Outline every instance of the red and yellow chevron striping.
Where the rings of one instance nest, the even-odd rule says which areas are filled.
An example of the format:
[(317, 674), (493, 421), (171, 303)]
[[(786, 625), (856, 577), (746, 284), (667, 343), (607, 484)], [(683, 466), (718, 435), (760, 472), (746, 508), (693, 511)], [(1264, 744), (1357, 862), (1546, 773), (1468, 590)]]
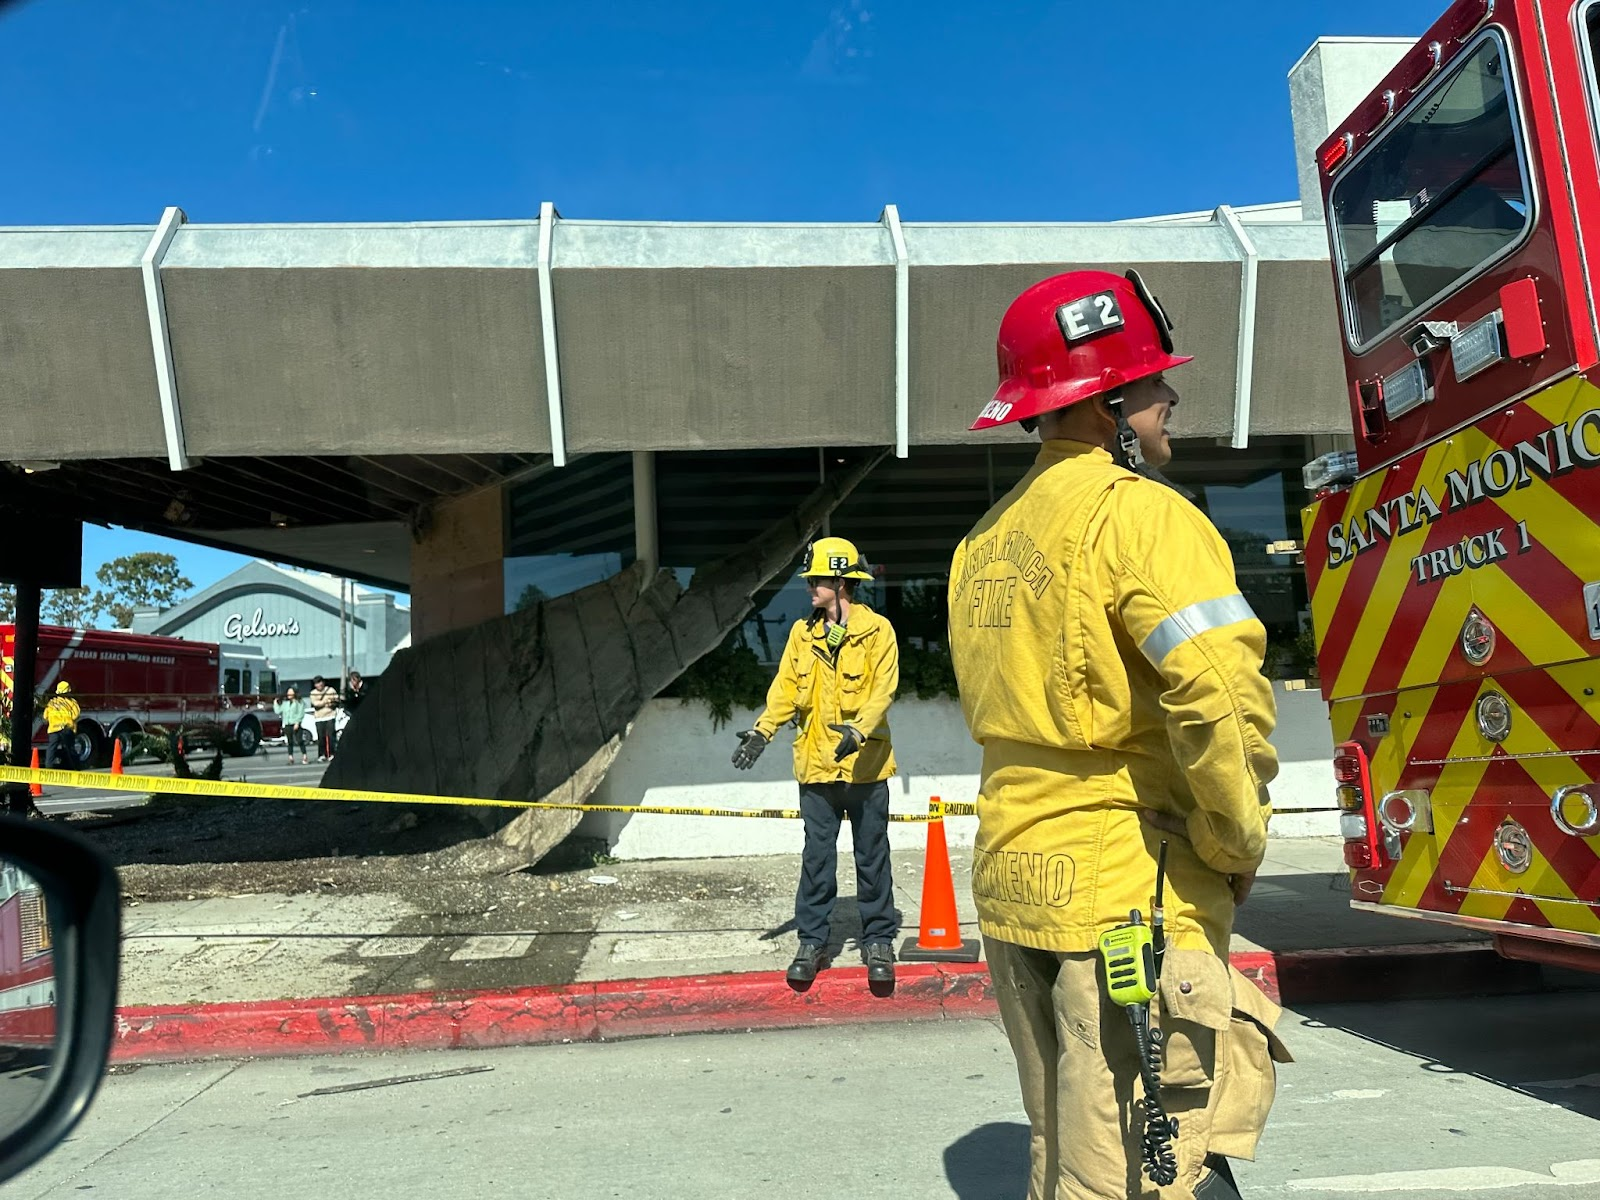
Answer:
[[(1577, 835), (1551, 812), (1558, 791), (1600, 781), (1600, 532), (1600, 389), (1575, 377), (1482, 420), (1307, 508), (1304, 519), (1313, 619), (1336, 742), (1359, 741), (1369, 754), (1374, 793), (1425, 796), (1424, 817), (1409, 832), (1388, 827), (1386, 862), (1355, 874), (1355, 900), (1498, 927), (1532, 927), (1600, 939), (1600, 836)], [(1474, 665), (1461, 647), (1462, 628), (1474, 610), (1494, 627), (1496, 648), (1488, 661)], [(1492, 694), (1491, 709), (1509, 713), (1509, 729), (1483, 728), (1478, 704)]]

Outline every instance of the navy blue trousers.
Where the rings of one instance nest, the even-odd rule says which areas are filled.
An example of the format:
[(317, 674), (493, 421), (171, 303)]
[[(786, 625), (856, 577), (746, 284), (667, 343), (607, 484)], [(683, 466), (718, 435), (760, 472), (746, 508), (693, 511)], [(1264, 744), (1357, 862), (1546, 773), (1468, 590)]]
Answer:
[(857, 903), (863, 927), (862, 944), (892, 944), (898, 931), (898, 915), (895, 909), (888, 832), (889, 792), (887, 781), (857, 784), (841, 782), (799, 785), (805, 836), (801, 876), (796, 898), (796, 924), (800, 940), (828, 944), (829, 922), (837, 892), (837, 843), (843, 818), (850, 820), (857, 875)]

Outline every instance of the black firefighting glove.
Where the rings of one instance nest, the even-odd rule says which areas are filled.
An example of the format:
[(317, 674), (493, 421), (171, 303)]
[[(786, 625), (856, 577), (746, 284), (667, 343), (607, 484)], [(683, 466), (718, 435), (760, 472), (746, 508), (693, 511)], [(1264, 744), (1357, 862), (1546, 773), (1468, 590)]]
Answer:
[(753, 766), (768, 744), (769, 739), (758, 731), (752, 729), (738, 735), (741, 739), (740, 745), (732, 756), (732, 763), (738, 770), (748, 770)]
[(830, 724), (829, 728), (840, 733), (841, 738), (836, 748), (834, 756), (836, 762), (842, 762), (859, 751), (866, 740), (865, 735), (853, 726), (842, 724)]

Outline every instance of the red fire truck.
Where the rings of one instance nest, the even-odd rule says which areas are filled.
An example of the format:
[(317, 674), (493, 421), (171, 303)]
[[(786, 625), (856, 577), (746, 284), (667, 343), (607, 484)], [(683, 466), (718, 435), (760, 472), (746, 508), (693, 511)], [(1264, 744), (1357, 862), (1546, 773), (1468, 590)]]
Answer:
[[(42, 747), (48, 741), (42, 703), (64, 679), (82, 709), (76, 744), (79, 767), (106, 765), (111, 759), (112, 739), (122, 739), (126, 758), (135, 739), (146, 727), (220, 729), (227, 740), (224, 748), (234, 754), (253, 755), (265, 737), (282, 736), (281, 721), (270, 708), (277, 680), (272, 665), (259, 647), (224, 645), (113, 631), (77, 630), (46, 626), (40, 628), (35, 686), (39, 701), (33, 740)], [(12, 693), (16, 627), (0, 624), (0, 709), (8, 729)]]
[(41, 892), (34, 882), (12, 865), (0, 862), (0, 1047), (51, 1045), (54, 1039), (55, 991), (51, 932)]
[(1337, 796), (1355, 906), (1490, 932), (1504, 956), (1600, 969), (1600, 411), (1600, 152), (1600, 0), (1458, 0), (1318, 150), (1342, 330), (1355, 452), (1323, 457), (1306, 468), (1305, 554), (1323, 691), (1335, 726)]

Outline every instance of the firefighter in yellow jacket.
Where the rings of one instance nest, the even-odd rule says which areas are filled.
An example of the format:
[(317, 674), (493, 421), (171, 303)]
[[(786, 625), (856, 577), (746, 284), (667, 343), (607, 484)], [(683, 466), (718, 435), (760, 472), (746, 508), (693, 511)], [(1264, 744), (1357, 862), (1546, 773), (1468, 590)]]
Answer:
[[(949, 592), (951, 649), (968, 727), (983, 749), (973, 888), (988, 960), (1031, 1123), (1031, 1200), (1217, 1200), (1237, 1196), (1227, 1157), (1251, 1158), (1276, 1085), (1272, 1058), (1288, 1059), (1272, 1030), (1279, 1010), (1227, 965), (1232, 920), (1263, 857), (1277, 757), (1268, 740), (1276, 719), (1271, 689), (1262, 672), (1266, 633), (1238, 589), (1228, 547), (1204, 515), (1156, 473), (1171, 457), (1166, 421), (1178, 398), (1164, 374), (1190, 360), (1173, 354), (1171, 323), (1137, 275), (1082, 270), (1048, 279), (1023, 292), (1004, 315), (998, 338), (1000, 386), (972, 429), (1021, 421), (1045, 443), (1031, 471), (980, 520), (955, 553)], [(1144, 1120), (1141, 1061), (1131, 1023), (1109, 996), (1097, 941), (1138, 910), (1149, 924), (1161, 843), (1168, 843), (1164, 902), (1168, 945), (1150, 1013), (1164, 1044), (1156, 1100), (1178, 1125), (1165, 1180), (1140, 1139), (1158, 1125)]]
[(72, 697), (70, 684), (63, 680), (56, 684), (55, 693), (45, 704), (44, 712), (49, 738), (47, 746), (46, 762), (50, 768), (65, 770), (76, 769), (78, 765), (75, 742), (77, 725), (80, 715), (80, 706)]
[(857, 901), (863, 928), (861, 943), (870, 982), (887, 983), (894, 979), (893, 939), (898, 931), (888, 839), (889, 779), (896, 768), (886, 716), (898, 686), (899, 657), (895, 632), (888, 620), (854, 598), (857, 584), (873, 576), (853, 542), (830, 536), (810, 544), (801, 573), (809, 589), (813, 612), (792, 626), (765, 707), (752, 729), (743, 733), (732, 763), (741, 770), (752, 766), (780, 726), (795, 721), (794, 767), (806, 835), (795, 912), (800, 947), (786, 974), (793, 983), (811, 982), (826, 961), (830, 916), (836, 896), (837, 845), (842, 817), (849, 816), (857, 871)]

